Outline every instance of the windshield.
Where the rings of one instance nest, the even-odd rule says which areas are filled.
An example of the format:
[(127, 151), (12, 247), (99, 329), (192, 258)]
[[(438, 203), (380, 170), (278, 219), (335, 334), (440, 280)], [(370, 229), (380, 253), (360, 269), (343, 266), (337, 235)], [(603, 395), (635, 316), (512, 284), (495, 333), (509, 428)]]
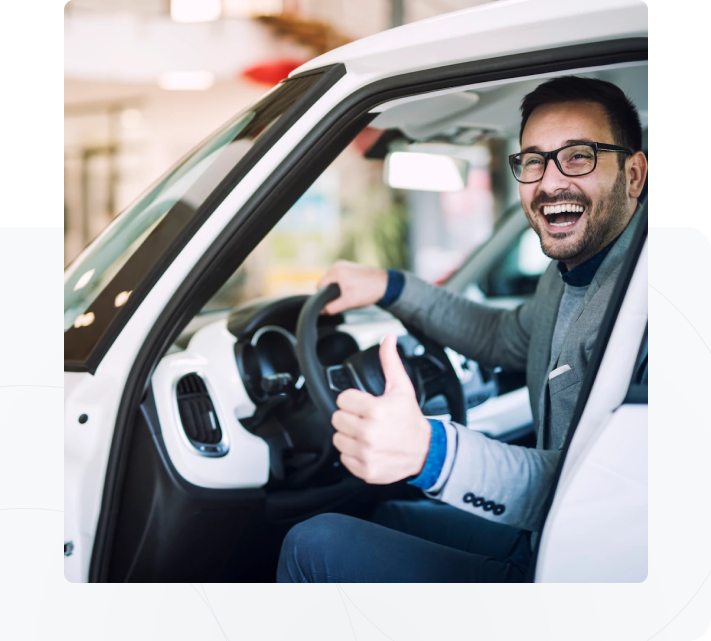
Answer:
[[(255, 112), (251, 110), (240, 115), (213, 136), (162, 179), (142, 198), (116, 219), (79, 258), (66, 273), (64, 297), (65, 303), (64, 326), (65, 331), (73, 325), (78, 327), (89, 321), (84, 312), (156, 226), (181, 199), (187, 200), (189, 187), (213, 164), (220, 153), (231, 143), (236, 142), (246, 149), (252, 144), (249, 140), (240, 140), (238, 136), (255, 116)], [(126, 303), (131, 292), (126, 290), (115, 303)]]
[[(68, 269), (65, 275), (65, 363), (77, 365), (76, 369), (87, 369), (78, 365), (85, 363), (114, 320), (121, 314), (127, 319), (149, 289), (169, 263), (170, 256), (177, 255), (176, 246), (184, 244), (218, 205), (221, 198), (214, 198), (217, 192), (223, 199), (281, 133), (274, 125), (324, 74), (317, 73), (285, 81), (270, 91), (253, 106), (238, 115), (200, 145), (171, 170), (130, 207), (117, 217)], [(265, 141), (254, 154), (247, 154), (263, 136)]]

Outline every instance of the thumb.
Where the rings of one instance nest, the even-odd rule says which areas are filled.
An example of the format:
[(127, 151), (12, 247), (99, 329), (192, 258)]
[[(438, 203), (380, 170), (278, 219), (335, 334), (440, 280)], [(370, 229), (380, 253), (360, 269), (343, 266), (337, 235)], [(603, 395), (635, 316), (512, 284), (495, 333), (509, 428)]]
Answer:
[(397, 351), (397, 339), (395, 335), (389, 334), (383, 341), (380, 347), (379, 353), (382, 367), (385, 379), (385, 394), (394, 391), (405, 391), (414, 395), (414, 388)]

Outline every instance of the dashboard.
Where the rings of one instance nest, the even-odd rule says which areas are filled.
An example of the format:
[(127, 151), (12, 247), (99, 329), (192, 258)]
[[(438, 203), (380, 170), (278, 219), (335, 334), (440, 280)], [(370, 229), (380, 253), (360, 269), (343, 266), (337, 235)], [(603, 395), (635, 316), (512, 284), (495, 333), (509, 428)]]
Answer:
[[(300, 418), (291, 408), (309, 406), (308, 395), (296, 356), (296, 323), (306, 295), (253, 301), (205, 324), (180, 343), (160, 361), (152, 377), (152, 388), (161, 431), (167, 452), (177, 472), (189, 483), (206, 488), (223, 489), (263, 487), (274, 474), (276, 451), (292, 446), (288, 432), (278, 435), (280, 445), (258, 430), (267, 415), (281, 404), (287, 415), (281, 422), (301, 421), (301, 430), (307, 432), (319, 417), (312, 413)], [(410, 338), (399, 321), (381, 310), (347, 315), (321, 316), (318, 323), (317, 356), (324, 367), (341, 364), (352, 354), (377, 344), (387, 333), (395, 333), (404, 341)], [(519, 426), (531, 420), (526, 388), (498, 397), (495, 381), (486, 379), (476, 364), (447, 349), (448, 355), (463, 385), (467, 399), (469, 425), (480, 420), (482, 431)], [(438, 416), (447, 410), (440, 400), (433, 398), (422, 409), (427, 416)]]
[[(307, 296), (293, 296), (276, 299), (263, 299), (238, 307), (227, 316), (206, 324), (194, 332), (182, 349), (174, 349), (160, 361), (152, 377), (152, 389), (161, 430), (168, 455), (179, 474), (193, 485), (217, 489), (263, 487), (269, 478), (271, 461), (268, 442), (253, 433), (254, 424), (260, 417), (259, 410), (268, 409), (273, 400), (288, 395), (303, 397), (307, 394), (295, 354), (297, 317)], [(319, 321), (318, 355), (324, 365), (337, 364), (361, 348), (352, 334), (339, 330), (345, 324), (343, 315), (323, 316)]]

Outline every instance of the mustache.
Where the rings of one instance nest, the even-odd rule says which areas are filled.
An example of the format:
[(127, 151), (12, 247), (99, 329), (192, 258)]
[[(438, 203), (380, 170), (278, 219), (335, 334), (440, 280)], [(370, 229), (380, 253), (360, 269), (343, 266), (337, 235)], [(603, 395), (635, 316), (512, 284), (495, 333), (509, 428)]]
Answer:
[(555, 195), (551, 195), (544, 192), (539, 193), (531, 203), (531, 210), (536, 211), (545, 205), (554, 205), (562, 203), (572, 203), (582, 205), (588, 210), (591, 204), (590, 199), (578, 193), (571, 192), (565, 191), (567, 192), (561, 192)]

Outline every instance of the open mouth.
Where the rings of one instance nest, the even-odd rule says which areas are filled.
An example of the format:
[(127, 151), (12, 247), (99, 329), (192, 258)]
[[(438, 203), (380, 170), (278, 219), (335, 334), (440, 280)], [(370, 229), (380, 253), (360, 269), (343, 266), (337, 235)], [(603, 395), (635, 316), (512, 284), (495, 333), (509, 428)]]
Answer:
[(558, 232), (572, 230), (585, 212), (585, 206), (575, 203), (559, 203), (552, 205), (544, 205), (539, 208), (539, 212), (543, 217), (546, 223), (548, 230), (552, 232)]

